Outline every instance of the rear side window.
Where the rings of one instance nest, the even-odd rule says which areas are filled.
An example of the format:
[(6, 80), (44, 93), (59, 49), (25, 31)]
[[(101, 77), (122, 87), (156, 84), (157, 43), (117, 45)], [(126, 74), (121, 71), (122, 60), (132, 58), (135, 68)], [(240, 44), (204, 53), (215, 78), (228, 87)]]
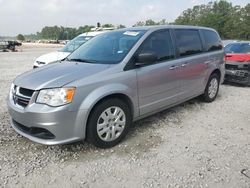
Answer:
[(179, 51), (179, 55), (182, 57), (200, 53), (204, 50), (202, 50), (202, 45), (200, 37), (199, 32), (198, 30), (193, 30), (181, 29), (177, 29), (179, 30), (175, 30), (177, 46)]
[(208, 52), (213, 51), (221, 50), (223, 47), (220, 39), (217, 33), (213, 31), (208, 30), (204, 30), (201, 32), (203, 32), (206, 48), (205, 50)]
[(172, 59), (175, 57), (173, 46), (169, 30), (161, 30), (163, 31), (159, 31), (155, 32), (148, 37), (140, 47), (138, 51), (138, 53), (154, 53), (157, 55), (158, 59), (158, 61), (162, 61)]

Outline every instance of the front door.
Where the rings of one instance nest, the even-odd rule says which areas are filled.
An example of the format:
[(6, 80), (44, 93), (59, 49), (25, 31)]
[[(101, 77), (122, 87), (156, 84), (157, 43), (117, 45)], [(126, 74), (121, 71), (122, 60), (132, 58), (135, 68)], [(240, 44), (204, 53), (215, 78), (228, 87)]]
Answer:
[(180, 81), (177, 76), (176, 72), (179, 65), (179, 61), (175, 60), (175, 52), (172, 41), (170, 31), (168, 30), (161, 30), (153, 33), (147, 38), (139, 48), (136, 54), (141, 53), (153, 53), (157, 55), (158, 59), (157, 61), (140, 67), (136, 69), (137, 75), (138, 89), (139, 107), (140, 111), (140, 115), (143, 115), (159, 110), (177, 102), (180, 91)]

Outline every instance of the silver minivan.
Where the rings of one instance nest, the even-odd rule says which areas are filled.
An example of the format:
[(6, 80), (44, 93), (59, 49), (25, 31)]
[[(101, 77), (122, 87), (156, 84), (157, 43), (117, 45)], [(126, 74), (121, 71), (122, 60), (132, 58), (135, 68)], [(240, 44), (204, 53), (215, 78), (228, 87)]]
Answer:
[(217, 32), (210, 28), (186, 26), (172, 26), (140, 27), (128, 28), (109, 32), (100, 35), (87, 42), (75, 51), (64, 61), (46, 66), (23, 74), (17, 77), (12, 84), (8, 99), (8, 105), (12, 127), (20, 134), (35, 142), (50, 145), (68, 143), (81, 140), (86, 140), (98, 147), (105, 148), (112, 147), (121, 141), (128, 132), (132, 122), (201, 95), (206, 102), (211, 102), (215, 100), (221, 83), (224, 78), (224, 53), (221, 40)]

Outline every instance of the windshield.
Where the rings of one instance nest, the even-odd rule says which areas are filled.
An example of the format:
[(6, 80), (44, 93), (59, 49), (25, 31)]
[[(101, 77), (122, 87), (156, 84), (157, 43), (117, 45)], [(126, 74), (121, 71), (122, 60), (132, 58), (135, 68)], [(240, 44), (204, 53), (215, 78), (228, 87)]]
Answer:
[(144, 30), (133, 30), (127, 31), (121, 30), (123, 31), (117, 31), (105, 33), (96, 37), (93, 39), (89, 41), (84, 44), (71, 54), (68, 58), (68, 60), (73, 61), (85, 62), (89, 63), (110, 64), (115, 64), (121, 62), (123, 59), (128, 53), (139, 39), (143, 36), (146, 31)]
[(67, 43), (60, 51), (63, 52), (70, 52), (70, 53), (77, 49), (80, 46), (84, 43), (88, 41), (90, 39), (94, 37), (92, 36), (80, 36), (76, 37)]
[(231, 43), (233, 44), (228, 44), (225, 48), (225, 52), (228, 53), (250, 53), (250, 43)]

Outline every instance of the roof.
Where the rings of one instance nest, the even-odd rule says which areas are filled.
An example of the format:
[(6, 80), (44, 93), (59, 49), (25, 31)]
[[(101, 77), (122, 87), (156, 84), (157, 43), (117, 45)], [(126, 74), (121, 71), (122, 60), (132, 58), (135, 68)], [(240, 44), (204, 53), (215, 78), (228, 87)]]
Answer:
[(206, 27), (195, 26), (181, 25), (158, 25), (156, 26), (148, 26), (132, 27), (126, 28), (114, 30), (113, 31), (109, 31), (105, 30), (101, 31), (88, 32), (78, 35), (81, 36), (95, 36), (105, 32), (110, 32), (123, 31), (140, 30), (148, 31), (151, 30), (168, 29), (168, 28), (177, 29), (203, 29), (216, 31), (214, 29)]

